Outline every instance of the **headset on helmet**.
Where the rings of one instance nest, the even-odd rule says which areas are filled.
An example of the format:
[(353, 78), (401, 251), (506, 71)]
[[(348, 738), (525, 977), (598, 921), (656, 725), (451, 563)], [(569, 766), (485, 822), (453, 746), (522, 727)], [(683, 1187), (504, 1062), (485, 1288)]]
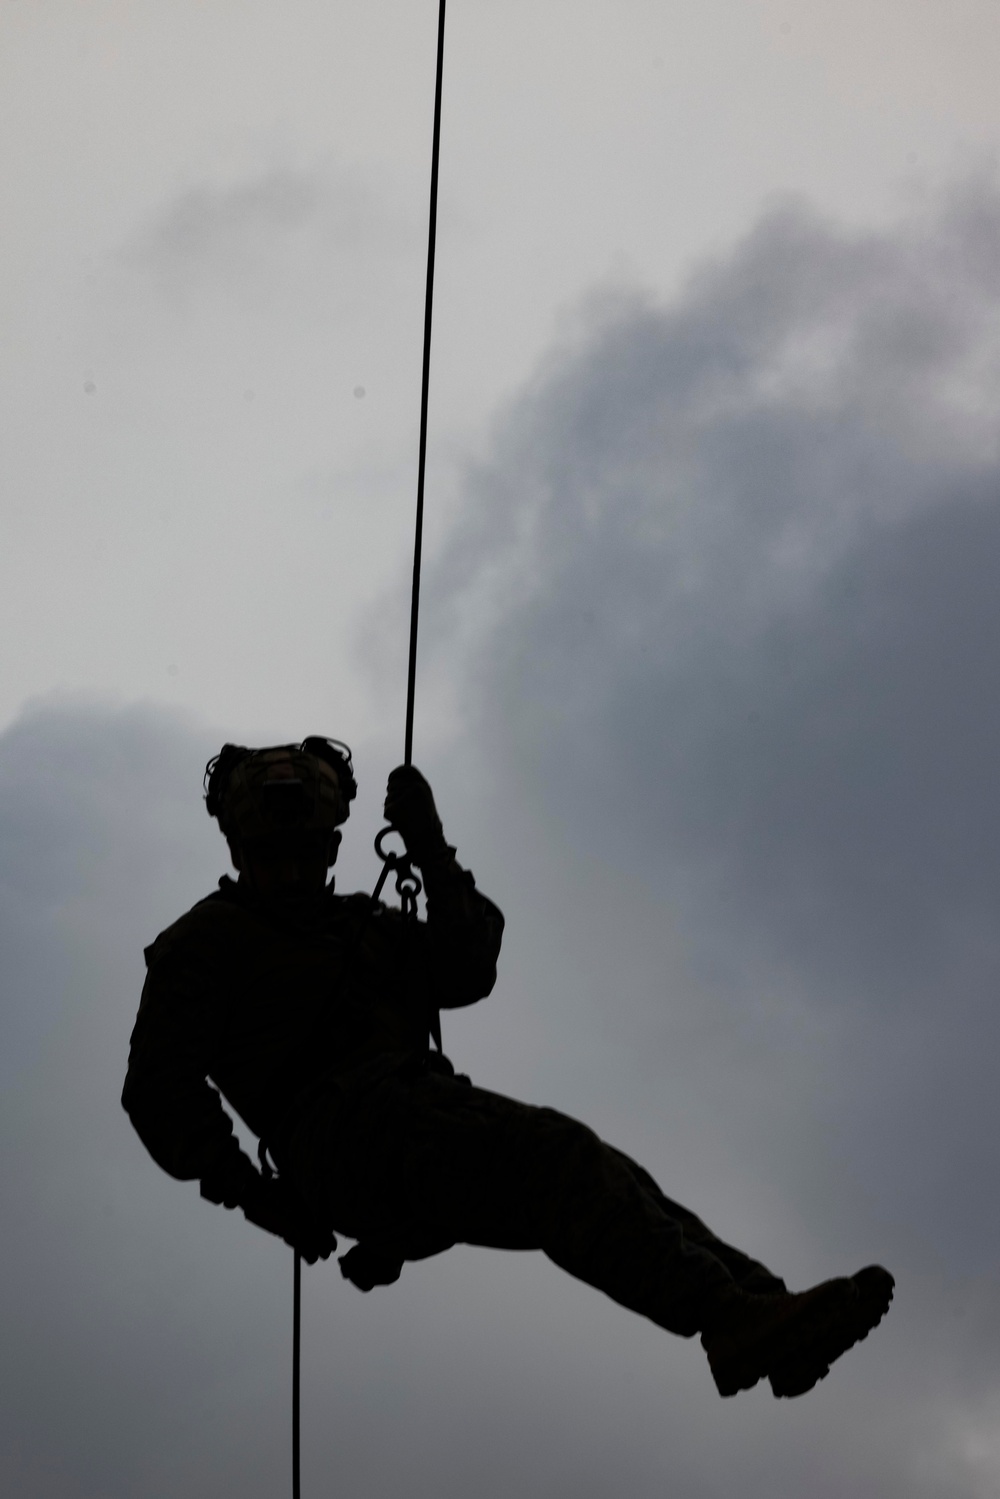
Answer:
[(244, 844), (265, 837), (288, 832), (331, 832), (347, 819), (357, 790), (350, 749), (343, 742), (311, 735), (300, 743), (254, 749), (228, 743), (206, 766), (204, 781), (207, 812), (218, 820), (221, 829), (229, 840)]

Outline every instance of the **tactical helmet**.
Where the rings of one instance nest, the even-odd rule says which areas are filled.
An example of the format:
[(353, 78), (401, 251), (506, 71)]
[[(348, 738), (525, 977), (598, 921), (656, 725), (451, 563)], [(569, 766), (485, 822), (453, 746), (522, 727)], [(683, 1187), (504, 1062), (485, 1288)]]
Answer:
[(230, 843), (243, 845), (281, 834), (318, 832), (330, 834), (347, 819), (357, 790), (349, 748), (337, 741), (312, 735), (301, 743), (255, 749), (229, 744), (205, 767), (205, 797), (208, 814), (216, 818)]

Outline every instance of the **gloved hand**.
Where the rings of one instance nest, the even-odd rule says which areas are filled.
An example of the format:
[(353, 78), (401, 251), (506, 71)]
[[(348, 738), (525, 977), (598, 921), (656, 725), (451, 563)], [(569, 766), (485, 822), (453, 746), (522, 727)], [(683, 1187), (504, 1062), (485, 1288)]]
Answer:
[(280, 1237), (301, 1255), (307, 1264), (313, 1264), (318, 1259), (327, 1259), (337, 1247), (336, 1238), (329, 1228), (314, 1217), (289, 1185), (280, 1177), (267, 1179), (256, 1175), (253, 1183), (244, 1184), (240, 1205), (248, 1221)]
[(442, 824), (436, 808), (430, 786), (422, 774), (414, 766), (399, 766), (389, 774), (384, 810), (385, 817), (401, 835), (411, 858), (419, 865), (425, 861), (445, 853), (447, 849)]
[(377, 1285), (391, 1285), (400, 1278), (403, 1261), (396, 1253), (377, 1248), (365, 1243), (356, 1243), (339, 1261), (342, 1275), (363, 1292), (368, 1292)]

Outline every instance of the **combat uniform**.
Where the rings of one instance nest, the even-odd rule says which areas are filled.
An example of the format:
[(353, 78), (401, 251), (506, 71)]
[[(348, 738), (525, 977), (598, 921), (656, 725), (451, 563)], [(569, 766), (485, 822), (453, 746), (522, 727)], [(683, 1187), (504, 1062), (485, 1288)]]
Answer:
[(674, 1332), (688, 1337), (702, 1329), (713, 1303), (734, 1283), (752, 1292), (784, 1291), (784, 1283), (759, 1264), (717, 1239), (696, 1216), (665, 1197), (648, 1173), (575, 1120), (476, 1088), (427, 1044), (438, 1009), (465, 1006), (487, 996), (494, 984), (504, 918), (447, 849), (423, 868), (428, 901), (426, 920), (409, 921), (365, 895), (338, 896), (333, 889), (292, 901), (271, 900), (228, 878), (146, 949), (148, 972), (134, 1033), (122, 1102), (150, 1153), (175, 1178), (201, 1180), (203, 1196), (235, 1206), (255, 1168), (240, 1149), (218, 1092), (269, 1147), (283, 1177), (318, 1219), (361, 1243), (353, 1254), (360, 1286), (394, 1279), (402, 1260), (421, 1258), (461, 1242), (513, 1249), (541, 1249), (562, 1268)]

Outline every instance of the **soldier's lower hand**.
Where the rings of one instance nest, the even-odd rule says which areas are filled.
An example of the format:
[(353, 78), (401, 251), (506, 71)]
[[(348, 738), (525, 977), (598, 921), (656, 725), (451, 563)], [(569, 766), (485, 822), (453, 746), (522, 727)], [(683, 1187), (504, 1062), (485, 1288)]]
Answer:
[(257, 1183), (240, 1204), (247, 1220), (281, 1238), (301, 1255), (308, 1265), (319, 1259), (327, 1259), (337, 1247), (337, 1241), (331, 1230), (313, 1216), (292, 1189), (279, 1178), (258, 1178)]
[(408, 853), (417, 864), (441, 854), (447, 849), (442, 825), (429, 784), (422, 774), (414, 766), (399, 766), (389, 774), (384, 810), (385, 817), (402, 836)]
[(400, 1277), (403, 1261), (397, 1253), (363, 1243), (356, 1243), (339, 1261), (342, 1275), (363, 1292), (368, 1292), (376, 1286), (385, 1286), (395, 1283)]

